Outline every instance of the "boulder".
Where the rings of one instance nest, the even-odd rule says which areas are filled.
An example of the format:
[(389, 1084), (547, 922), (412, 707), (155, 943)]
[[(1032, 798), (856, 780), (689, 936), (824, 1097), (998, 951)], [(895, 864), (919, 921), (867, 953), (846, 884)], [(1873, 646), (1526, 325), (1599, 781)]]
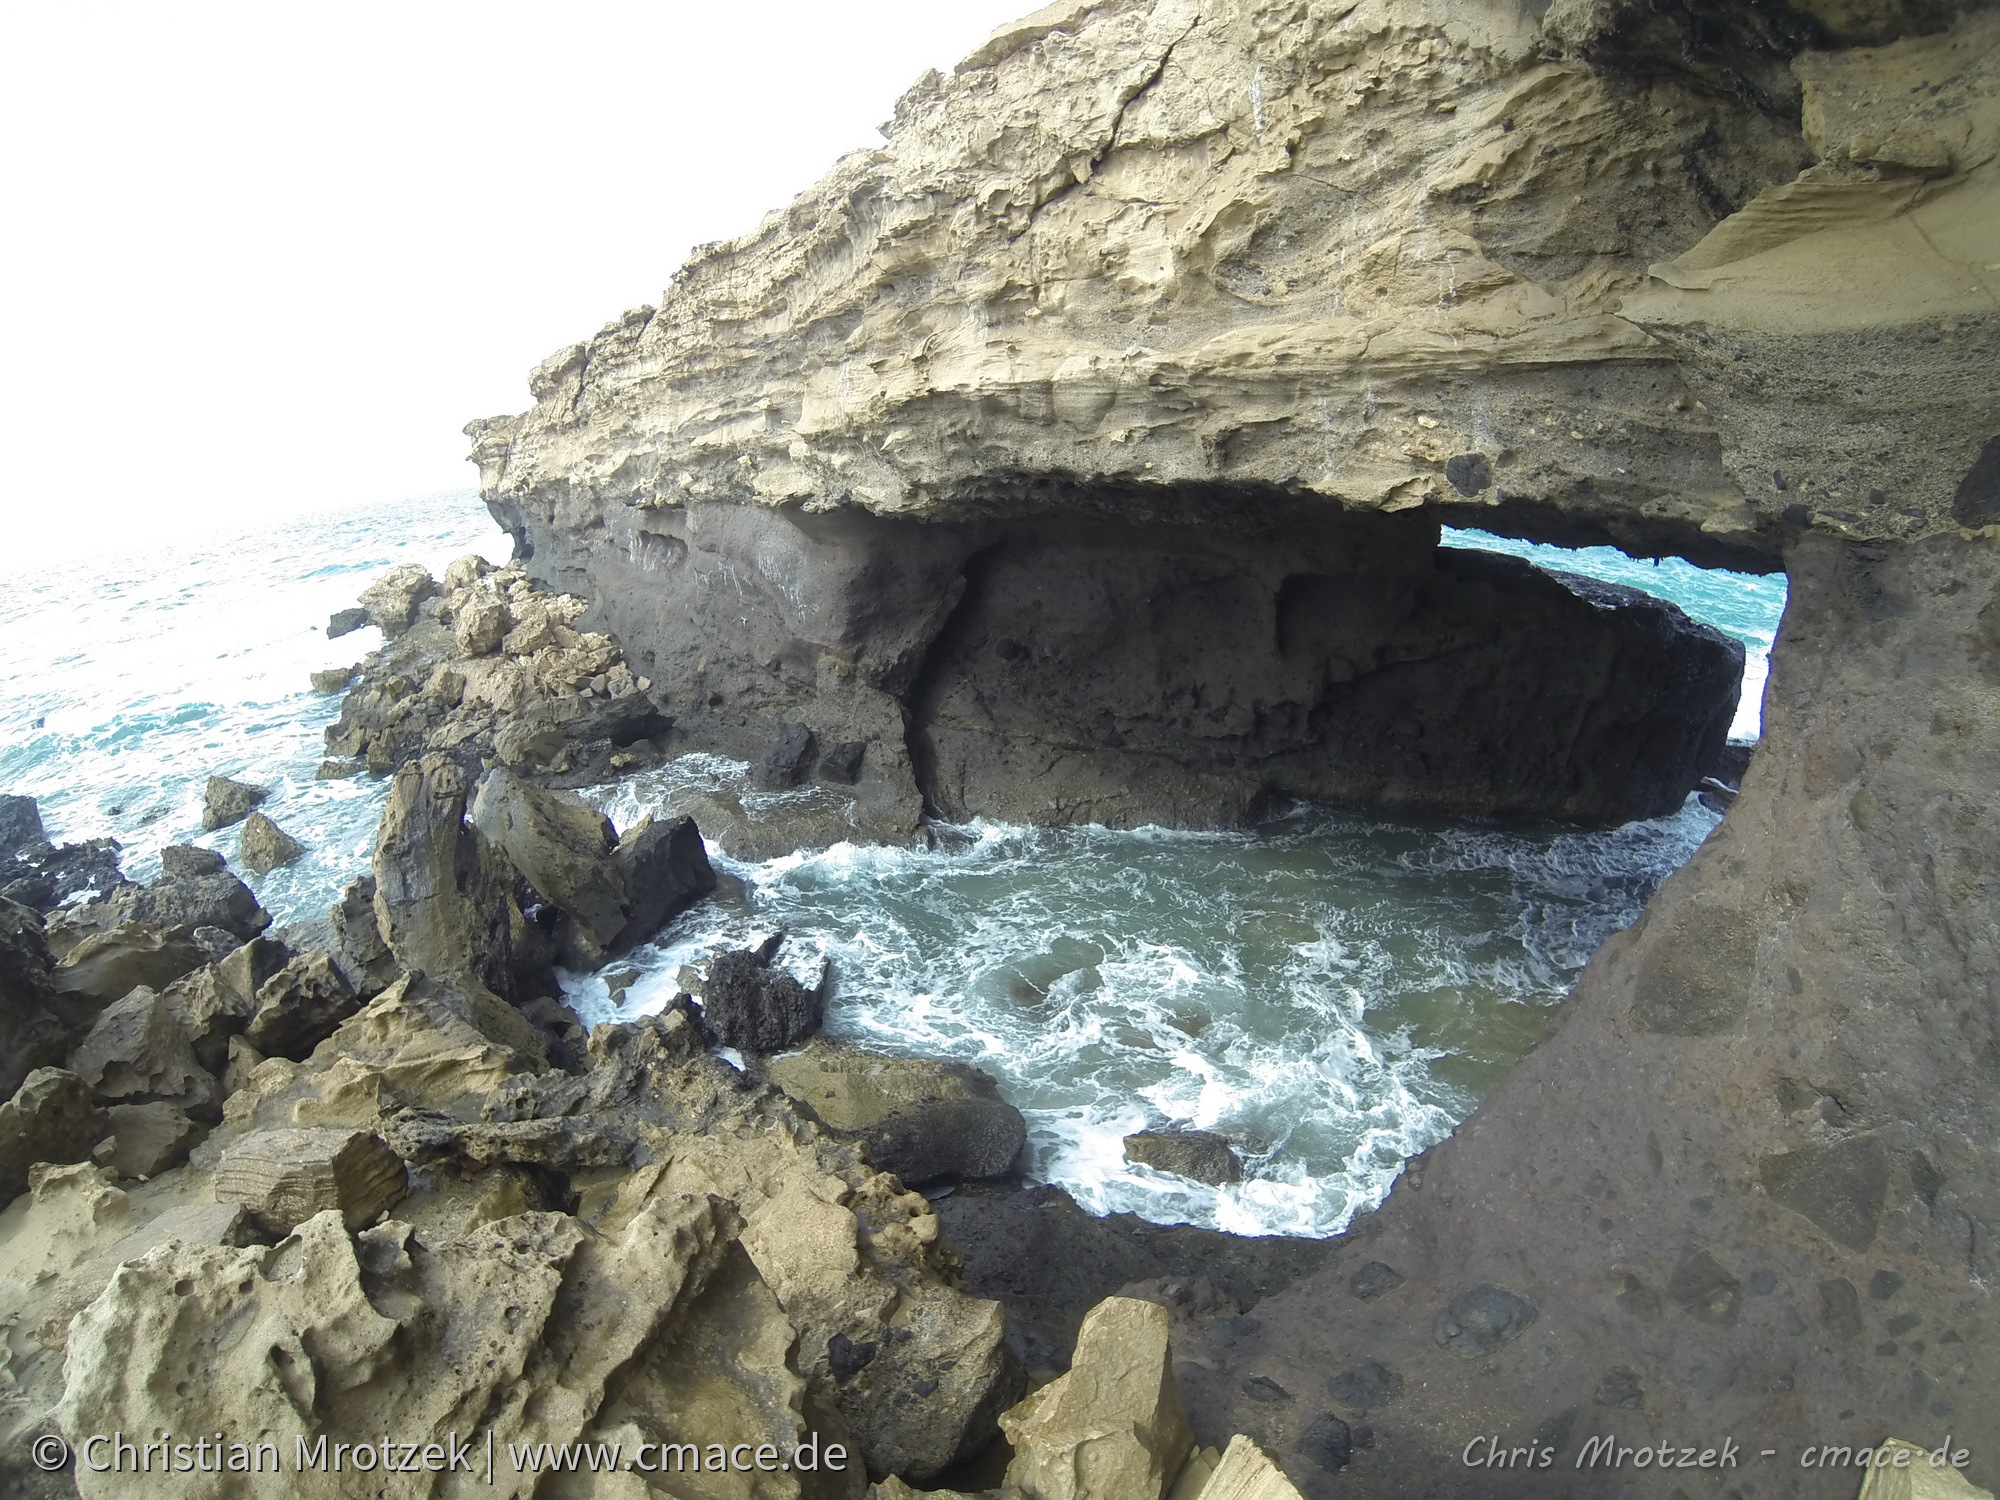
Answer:
[(794, 723), (783, 726), (776, 738), (769, 743), (752, 765), (749, 780), (753, 788), (765, 791), (781, 791), (797, 785), (804, 777), (811, 763), (815, 745), (813, 731), (801, 724)]
[(261, 812), (251, 812), (244, 822), (241, 837), (240, 858), (243, 865), (260, 876), (269, 874), (272, 870), (295, 862), (306, 854), (307, 849)]
[(363, 608), (353, 607), (337, 611), (330, 618), (325, 632), (330, 639), (337, 639), (368, 626), (371, 622), (369, 611)]
[(221, 857), (210, 850), (192, 849), (174, 865), (180, 871), (194, 868), (197, 854), (216, 866), (199, 874), (178, 874), (168, 869), (148, 887), (124, 885), (104, 902), (122, 921), (151, 923), (176, 929), (217, 928), (232, 934), (238, 942), (248, 941), (269, 927), (271, 920), (247, 885), (221, 867)]
[(473, 593), (455, 609), (453, 623), (454, 637), (461, 652), (467, 657), (487, 656), (498, 650), (514, 625), (506, 601), (498, 595), (481, 591)]
[(505, 855), (464, 819), (468, 782), (456, 763), (441, 755), (429, 755), (397, 772), (377, 833), (374, 907), (382, 938), (402, 967), (432, 975), (467, 974), (509, 1000), (553, 993), (554, 942), (547, 930), (528, 920), (516, 892), (521, 878)]
[(310, 675), (311, 686), (315, 693), (328, 696), (342, 692), (359, 676), (359, 666), (314, 670)]
[(1217, 1187), (1242, 1180), (1242, 1163), (1227, 1139), (1214, 1133), (1195, 1130), (1147, 1130), (1123, 1137), (1125, 1160)]
[(367, 611), (369, 620), (383, 631), (384, 636), (392, 639), (405, 633), (414, 622), (420, 605), (437, 594), (437, 585), (429, 573), (420, 564), (408, 563), (392, 568), (362, 592), (358, 600)]
[(220, 776), (211, 776), (206, 783), (204, 794), (203, 828), (212, 832), (238, 823), (272, 794), (267, 789)]
[(149, 1179), (179, 1164), (208, 1131), (174, 1104), (156, 1101), (147, 1103), (114, 1105), (107, 1111), (110, 1136), (93, 1154), (95, 1160), (126, 1179)]
[(539, 895), (559, 909), (589, 946), (605, 950), (623, 929), (629, 896), (623, 871), (611, 856), (618, 839), (609, 820), (573, 794), (536, 787), (505, 767), (490, 772), (481, 782), (470, 815), (470, 823), (509, 860)]
[(460, 556), (447, 566), (442, 579), (442, 586), (447, 595), (453, 595), (470, 588), (480, 580), (492, 576), (495, 571), (494, 565), (482, 555), (477, 553), (468, 553)]
[(175, 1103), (198, 1117), (210, 1117), (222, 1098), (217, 1080), (199, 1064), (190, 1041), (163, 995), (141, 986), (105, 1009), (70, 1058), (69, 1067), (101, 1098), (134, 1102), (161, 1100)]
[(1007, 1176), (1013, 1169), (1027, 1138), (1021, 1113), (1002, 1098), (992, 1077), (963, 1063), (887, 1056), (816, 1037), (799, 1053), (770, 1058), (764, 1065), (764, 1075), (830, 1129), (860, 1140), (871, 1164), (910, 1185)]
[(611, 956), (623, 954), (656, 935), (668, 920), (717, 888), (717, 878), (708, 858), (700, 830), (689, 816), (658, 823), (648, 814), (626, 831), (613, 852), (613, 860), (622, 873), (627, 894), (625, 921), (608, 948)]
[(809, 990), (789, 974), (770, 965), (777, 943), (771, 942), (761, 951), (732, 950), (714, 956), (700, 990), (703, 1019), (720, 1043), (751, 1055), (772, 1054), (794, 1046), (818, 1030), (823, 1021), (825, 981)]
[(292, 954), (283, 943), (260, 937), (233, 949), (219, 960), (194, 971), (169, 985), (162, 994), (193, 1046), (198, 1060), (210, 1073), (219, 1073), (228, 1057), (229, 1039), (240, 1033), (258, 1008), (257, 991), (267, 980), (286, 966)]
[(317, 1214), (333, 1211), (350, 1231), (364, 1227), (404, 1195), (407, 1185), (404, 1163), (382, 1139), (369, 1132), (335, 1128), (257, 1130), (224, 1150), (214, 1172), (213, 1189), (218, 1201), (241, 1205), (267, 1230), (283, 1235)]
[(1191, 1429), (1174, 1382), (1167, 1311), (1153, 1303), (1114, 1297), (1099, 1304), (1084, 1319), (1071, 1369), (1003, 1415), (999, 1422), (1015, 1452), (1005, 1475), (1008, 1485), (1040, 1500), (1159, 1500), (1193, 1448)]
[(243, 1030), (244, 1039), (263, 1055), (300, 1059), (360, 1007), (361, 1003), (325, 950), (315, 950), (294, 959), (256, 990), (257, 1006)]
[(144, 922), (130, 922), (84, 937), (71, 948), (52, 972), (53, 988), (60, 994), (104, 1005), (117, 1000), (139, 987), (163, 989), (208, 961), (206, 953), (185, 930)]
[(114, 839), (96, 839), (57, 847), (40, 835), (39, 811), (32, 798), (18, 798), (11, 826), (15, 845), (12, 850), (0, 850), (0, 897), (46, 913), (81, 895), (100, 896), (116, 889), (123, 879), (119, 869), (120, 844)]
[(94, 999), (60, 991), (54, 981), (43, 922), (32, 909), (0, 899), (0, 1092), (10, 1095), (34, 1069), (59, 1065), (82, 1035), (95, 1008)]
[(27, 1189), (30, 1168), (39, 1163), (63, 1164), (87, 1160), (106, 1129), (107, 1114), (93, 1102), (88, 1086), (76, 1073), (45, 1066), (31, 1072), (9, 1100), (0, 1106), (0, 1207)]

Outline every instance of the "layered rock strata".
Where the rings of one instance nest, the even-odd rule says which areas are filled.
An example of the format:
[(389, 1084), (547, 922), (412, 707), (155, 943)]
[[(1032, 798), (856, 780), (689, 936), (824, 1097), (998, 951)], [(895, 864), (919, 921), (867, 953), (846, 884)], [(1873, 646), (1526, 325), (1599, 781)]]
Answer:
[[(1233, 743), (1146, 712), (1201, 676), (1188, 640), (1222, 654), (1251, 734), (1392, 670), (1349, 646), (1390, 637), (1363, 584), (1444, 573), (1419, 529), (1440, 523), (1791, 574), (1760, 750), (1718, 836), (1592, 964), (1552, 1037), (1312, 1275), (1252, 1315), (1195, 1327), (1182, 1366), (1198, 1441), (1248, 1431), (1311, 1496), (1550, 1494), (1544, 1472), (1466, 1463), (1469, 1441), (1574, 1459), (1595, 1433), (1748, 1433), (1784, 1460), (1743, 1492), (1834, 1495), (1853, 1482), (1793, 1467), (1808, 1445), (1955, 1438), (1985, 1486), (1998, 1479), (1991, 1257), (1995, 893), (1989, 867), (2000, 498), (2000, 20), (1989, 7), (1873, 0), (1721, 5), (1116, 0), (1046, 8), (903, 100), (882, 149), (857, 154), (749, 237), (699, 253), (667, 292), (534, 372), (534, 410), (472, 428), (486, 498), (536, 573), (587, 596), (664, 689), (685, 733), (721, 744), (792, 722), (868, 743), (872, 773), (945, 811), (1119, 818), (1161, 780), (1166, 817), (1237, 815), (1271, 777), (1208, 760), (1290, 754), (1284, 742)], [(1551, 795), (1487, 703), (1440, 740), (1422, 712), (1409, 785), (1468, 807), (1467, 746), (1494, 724), (1497, 806)], [(1303, 693), (1244, 642), (1269, 638), (1295, 573), (1347, 581), (1304, 596), (1303, 623), (1331, 632)], [(1243, 558), (1205, 576), (1264, 579), (1258, 607), (1180, 602), (1162, 557)], [(1335, 767), (1356, 797), (1396, 801), (1395, 766)], [(1043, 667), (1032, 691), (998, 696), (1021, 662)], [(1616, 1479), (1667, 1496), (1676, 1475)], [(1434, 579), (1445, 614), (1470, 592)]]

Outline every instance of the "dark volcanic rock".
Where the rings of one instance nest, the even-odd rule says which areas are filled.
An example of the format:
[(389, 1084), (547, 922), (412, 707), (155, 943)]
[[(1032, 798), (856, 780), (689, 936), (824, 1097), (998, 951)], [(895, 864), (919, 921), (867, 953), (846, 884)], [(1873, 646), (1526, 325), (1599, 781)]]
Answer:
[(819, 761), (819, 774), (824, 780), (849, 785), (858, 782), (868, 746), (865, 740), (852, 740), (837, 744), (826, 750)]
[(627, 831), (612, 855), (624, 875), (628, 899), (625, 922), (610, 945), (611, 956), (622, 954), (655, 936), (669, 919), (716, 889), (717, 878), (707, 856), (702, 836), (692, 817), (656, 822), (649, 815)]
[(761, 953), (738, 950), (721, 953), (712, 959), (700, 994), (704, 1021), (722, 1044), (754, 1056), (781, 1052), (815, 1033), (823, 1022), (824, 985), (809, 989), (785, 971), (771, 967), (770, 960), (777, 944), (769, 943)]
[(797, 785), (804, 777), (812, 759), (816, 743), (814, 734), (805, 725), (786, 724), (753, 763), (750, 775), (751, 786), (761, 790), (778, 791)]
[(1244, 1237), (1188, 1226), (1160, 1226), (1127, 1214), (1098, 1217), (1087, 1214), (1060, 1188), (969, 1184), (934, 1205), (952, 1241), (964, 1256), (968, 1286), (978, 1295), (999, 1300), (1007, 1307), (1010, 1347), (1028, 1370), (1066, 1369), (1083, 1316), (1096, 1303), (1137, 1283), (1204, 1279), (1212, 1283), (1249, 1313), (1215, 1327), (1226, 1348), (1232, 1335), (1258, 1326), (1257, 1303), (1323, 1266), (1333, 1249), (1327, 1242), (1281, 1237)]
[(221, 857), (205, 849), (183, 848), (171, 851), (175, 857), (171, 865), (164, 864), (163, 876), (147, 887), (125, 886), (106, 902), (119, 919), (182, 929), (217, 928), (232, 934), (239, 943), (250, 940), (269, 928), (271, 918), (247, 886), (223, 868)]
[(1234, 1149), (1224, 1137), (1208, 1132), (1191, 1130), (1142, 1131), (1123, 1138), (1125, 1160), (1212, 1185), (1222, 1185), (1242, 1180), (1242, 1165)]

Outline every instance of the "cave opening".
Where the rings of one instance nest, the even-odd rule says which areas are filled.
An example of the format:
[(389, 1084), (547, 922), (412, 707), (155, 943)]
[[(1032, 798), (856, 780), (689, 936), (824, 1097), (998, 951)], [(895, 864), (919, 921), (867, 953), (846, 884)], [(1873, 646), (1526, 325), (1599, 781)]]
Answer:
[[(746, 899), (683, 917), (617, 997), (572, 996), (591, 1020), (667, 1000), (682, 964), (786, 930), (786, 959), (808, 983), (831, 963), (830, 1034), (873, 1050), (964, 1060), (988, 1071), (1029, 1121), (1028, 1176), (1062, 1186), (1085, 1208), (1254, 1233), (1325, 1236), (1380, 1199), (1410, 1157), (1447, 1135), (1545, 1034), (1559, 1004), (1599, 945), (1631, 922), (1717, 825), (1719, 803), (1691, 798), (1714, 748), (1750, 726), (1732, 691), (1742, 651), (1755, 679), (1783, 600), (1783, 581), (1441, 529), (1425, 516), (1346, 517), (1286, 512), (1276, 524), (1194, 525), (1114, 514), (1014, 517), (948, 527), (803, 519), (799, 533), (823, 549), (785, 566), (808, 577), (835, 551), (857, 599), (929, 599), (933, 624), (876, 655), (908, 731), (908, 765), (927, 802), (927, 837), (722, 859)], [(1214, 1131), (1238, 1154), (1241, 1180), (1205, 1185), (1126, 1159), (1125, 1136), (1153, 1129)], [(1655, 598), (1723, 627), (1740, 645), (1686, 638)], [(700, 523), (681, 570), (707, 566)]]

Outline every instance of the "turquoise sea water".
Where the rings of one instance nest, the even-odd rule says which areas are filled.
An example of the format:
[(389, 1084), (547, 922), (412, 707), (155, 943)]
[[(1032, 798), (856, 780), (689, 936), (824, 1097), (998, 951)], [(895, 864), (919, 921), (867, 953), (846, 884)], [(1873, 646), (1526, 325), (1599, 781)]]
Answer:
[[(1585, 960), (1701, 842), (1716, 818), (1693, 803), (1672, 817), (1602, 833), (1409, 824), (1308, 809), (1254, 834), (1037, 830), (985, 824), (943, 832), (936, 848), (841, 847), (754, 865), (716, 858), (743, 882), (744, 899), (694, 909), (638, 956), (624, 1014), (663, 1004), (683, 963), (784, 926), (789, 960), (812, 972), (827, 957), (838, 975), (829, 1029), (877, 1048), (963, 1057), (991, 1071), (1030, 1121), (1034, 1169), (1092, 1206), (1260, 1232), (1329, 1233), (1386, 1190), (1405, 1156), (1441, 1137), (1534, 1041)], [(388, 565), (414, 559), (436, 570), (468, 550), (504, 561), (509, 545), (471, 496), (451, 496), (75, 563), (20, 563), (0, 610), (0, 790), (37, 795), (54, 838), (119, 837), (133, 878), (154, 874), (162, 844), (195, 840), (236, 859), (236, 832), (200, 833), (201, 783), (216, 772), (272, 787), (268, 812), (312, 852), (302, 864), (250, 883), (281, 921), (320, 914), (368, 861), (384, 784), (312, 779), (337, 702), (309, 692), (310, 671), (355, 662), (379, 641), (372, 629), (329, 643), (323, 622)], [(1572, 554), (1464, 534), (1452, 538), (1650, 589), (1746, 641), (1757, 676), (1783, 604), (1783, 582), (1630, 561), (1612, 550)], [(1243, 1149), (1252, 1171), (1238, 1188), (1204, 1189), (1122, 1162), (1123, 1133), (1165, 1123), (1223, 1130)], [(709, 756), (690, 758), (598, 796), (621, 824), (671, 804), (677, 791), (737, 783), (744, 768)], [(616, 1015), (601, 977), (572, 980), (571, 999), (591, 1020)], [(1738, 726), (1755, 727), (1754, 694)]]

